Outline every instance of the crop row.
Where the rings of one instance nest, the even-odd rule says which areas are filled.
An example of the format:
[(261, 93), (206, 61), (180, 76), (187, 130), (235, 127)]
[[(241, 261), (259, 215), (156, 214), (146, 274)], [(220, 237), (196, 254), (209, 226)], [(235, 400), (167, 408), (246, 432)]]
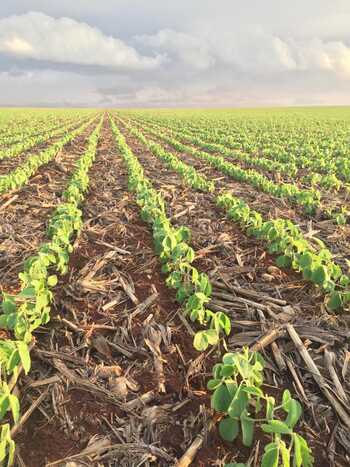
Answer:
[[(211, 404), (213, 409), (226, 416), (219, 424), (220, 435), (227, 441), (233, 442), (241, 432), (243, 444), (248, 447), (253, 445), (255, 426), (258, 426), (271, 437), (271, 442), (265, 446), (265, 452), (262, 458), (262, 467), (278, 465), (281, 460), (287, 467), (292, 456), (296, 467), (310, 467), (314, 461), (306, 440), (293, 431), (302, 414), (302, 408), (298, 401), (292, 398), (288, 390), (284, 391), (281, 405), (276, 405), (276, 400), (262, 390), (264, 361), (260, 354), (245, 349), (240, 352), (224, 354), (221, 362), (213, 365), (213, 378), (208, 383), (208, 389), (212, 391)], [(111, 123), (117, 146), (127, 166), (129, 177), (129, 188), (135, 193), (136, 201), (140, 208), (143, 220), (152, 226), (155, 249), (162, 263), (162, 272), (168, 274), (166, 282), (168, 286), (177, 290), (176, 298), (182, 304), (185, 314), (207, 328), (196, 333), (193, 346), (200, 351), (204, 351), (208, 346), (218, 344), (221, 335), (229, 335), (231, 329), (230, 319), (222, 312), (213, 313), (205, 308), (205, 304), (209, 301), (211, 293), (211, 285), (207, 276), (193, 267), (192, 263), (196, 255), (189, 245), (190, 231), (187, 227), (174, 228), (166, 214), (165, 202), (159, 193), (154, 189), (150, 180), (145, 176), (141, 165), (126, 143), (124, 138), (111, 118)], [(287, 416), (282, 421), (279, 416), (281, 408)], [(264, 407), (265, 416), (260, 414)]]
[[(340, 181), (350, 182), (350, 162), (348, 156), (347, 142), (349, 137), (347, 126), (337, 137), (335, 125), (332, 129), (332, 137), (328, 137), (327, 132), (315, 131), (316, 136), (310, 137), (310, 130), (319, 128), (319, 123), (313, 128), (309, 122), (305, 121), (306, 131), (294, 128), (288, 121), (285, 128), (281, 127), (281, 123), (272, 125), (265, 122), (251, 122), (241, 121), (232, 123), (228, 121), (211, 123), (201, 121), (194, 124), (192, 120), (187, 125), (180, 119), (170, 119), (166, 125), (164, 120), (153, 119), (148, 116), (143, 115), (141, 119), (166, 126), (174, 130), (186, 131), (193, 135), (200, 135), (210, 142), (218, 143), (230, 149), (238, 149), (249, 154), (257, 159), (265, 158), (273, 162), (291, 165), (292, 167), (310, 170), (311, 174), (314, 172), (321, 176), (319, 181), (326, 188), (330, 183), (336, 188)], [(320, 141), (325, 141), (321, 146)], [(350, 188), (347, 184), (343, 185)]]
[[(278, 267), (289, 268), (302, 273), (303, 278), (312, 282), (323, 290), (328, 296), (328, 306), (333, 309), (338, 309), (350, 303), (350, 277), (343, 273), (341, 267), (334, 262), (332, 253), (327, 249), (322, 241), (318, 239), (319, 251), (305, 238), (299, 227), (289, 220), (279, 218), (268, 220), (264, 220), (261, 214), (251, 209), (243, 200), (228, 193), (220, 193), (216, 198), (216, 203), (227, 212), (228, 216), (240, 224), (247, 233), (267, 242), (270, 253), (279, 255), (276, 260)], [(131, 129), (130, 133), (136, 137), (157, 157), (163, 160), (174, 170), (182, 176), (184, 183), (196, 189), (202, 190), (206, 186), (206, 191), (214, 191), (216, 186), (202, 175), (202, 182), (198, 186), (196, 182), (195, 169), (181, 161), (177, 156), (164, 150), (160, 145), (149, 140), (137, 129)]]
[(184, 128), (192, 133), (205, 132), (216, 138), (216, 141), (227, 145), (233, 149), (238, 149), (261, 155), (273, 156), (275, 151), (280, 158), (290, 156), (289, 160), (293, 161), (299, 158), (318, 159), (328, 158), (333, 159), (347, 155), (347, 141), (349, 136), (348, 121), (317, 120), (308, 118), (295, 118), (288, 115), (275, 117), (262, 115), (260, 119), (248, 115), (244, 117), (243, 113), (235, 116), (231, 113), (223, 114), (221, 119), (218, 114), (214, 111), (214, 115), (209, 118), (194, 113), (183, 118), (186, 114), (181, 114), (179, 118), (173, 114), (165, 118), (147, 113), (135, 114), (144, 120), (168, 125), (178, 129)]
[(50, 126), (59, 125), (63, 124), (68, 119), (76, 119), (87, 118), (92, 115), (94, 111), (90, 110), (68, 110), (66, 109), (62, 110), (54, 109), (56, 110), (24, 111), (17, 113), (12, 110), (9, 117), (2, 122), (1, 119), (4, 115), (4, 111), (0, 110), (0, 145), (6, 144), (24, 139), (25, 137), (34, 133), (39, 133), (46, 128)]
[(278, 255), (276, 262), (278, 266), (286, 268), (291, 267), (295, 270), (302, 273), (304, 279), (311, 281), (323, 289), (329, 295), (328, 306), (332, 309), (337, 309), (344, 307), (350, 303), (350, 277), (342, 272), (341, 267), (334, 262), (331, 253), (318, 238), (320, 250), (318, 251), (307, 241), (298, 227), (292, 221), (285, 219), (274, 219), (267, 221), (263, 220), (261, 214), (251, 209), (244, 201), (230, 194), (225, 193), (218, 197), (217, 202), (220, 207), (224, 208), (230, 217), (241, 225), (249, 234), (266, 241), (269, 246), (269, 252)]
[(245, 169), (226, 160), (223, 156), (210, 154), (191, 145), (187, 145), (167, 134), (146, 127), (147, 131), (151, 134), (162, 140), (171, 146), (177, 151), (190, 154), (196, 157), (203, 159), (216, 169), (224, 173), (234, 179), (248, 184), (263, 192), (279, 198), (283, 198), (288, 200), (293, 204), (302, 206), (306, 214), (313, 215), (317, 209), (321, 212), (325, 218), (333, 220), (337, 225), (345, 225), (348, 221), (350, 213), (346, 206), (323, 208), (321, 204), (321, 194), (318, 190), (313, 188), (306, 190), (298, 188), (296, 185), (288, 183), (276, 183), (272, 181), (267, 177), (252, 169)]
[[(24, 269), (19, 275), (21, 283), (21, 291), (15, 295), (4, 293), (1, 305), (2, 313), (0, 317), (0, 326), (12, 334), (14, 339), (0, 340), (0, 361), (2, 378), (0, 382), (0, 419), (4, 419), (7, 413), (11, 412), (14, 423), (18, 422), (20, 415), (20, 408), (18, 399), (13, 392), (20, 370), (20, 365), (27, 374), (31, 367), (30, 346), (33, 341), (32, 333), (41, 325), (47, 323), (50, 318), (50, 308), (53, 298), (52, 288), (58, 283), (57, 274), (66, 274), (68, 265), (69, 255), (72, 251), (72, 241), (73, 235), (78, 233), (82, 226), (82, 213), (79, 208), (89, 185), (88, 171), (94, 160), (102, 121), (102, 117), (96, 128), (90, 136), (85, 153), (78, 161), (74, 172), (63, 195), (63, 202), (56, 208), (50, 220), (47, 233), (49, 241), (41, 246), (37, 254), (25, 260)], [(5, 423), (1, 426), (0, 445), (0, 462), (3, 466), (6, 460), (8, 466), (13, 464), (15, 444), (11, 437), (11, 428), (9, 423)], [(12, 374), (12, 380), (8, 383), (7, 378)]]
[(206, 177), (199, 174), (196, 169), (183, 162), (177, 157), (171, 153), (166, 151), (158, 144), (150, 140), (147, 140), (141, 132), (135, 128), (130, 128), (130, 133), (133, 135), (153, 153), (164, 161), (171, 168), (180, 174), (188, 185), (196, 189), (207, 192), (211, 192), (214, 191), (214, 183), (207, 180)]
[(31, 138), (48, 131), (51, 131), (62, 126), (69, 121), (80, 120), (84, 116), (73, 115), (67, 114), (64, 116), (57, 116), (46, 119), (35, 119), (32, 121), (25, 124), (18, 122), (18, 127), (15, 132), (10, 133), (5, 131), (0, 131), (0, 146), (2, 151), (6, 147), (19, 143), (23, 142), (27, 137)]
[(184, 141), (197, 146), (206, 151), (219, 154), (244, 163), (252, 167), (256, 167), (268, 171), (274, 171), (286, 174), (292, 177), (296, 175), (297, 171), (296, 165), (292, 163), (283, 163), (262, 157), (258, 158), (246, 153), (235, 150), (235, 151), (222, 144), (217, 142), (214, 138), (209, 136), (203, 129), (194, 133), (188, 131), (181, 128), (178, 129), (167, 125), (156, 124), (152, 122), (152, 124), (145, 125), (142, 120), (133, 120), (133, 124), (136, 123), (145, 129), (150, 130), (152, 129), (158, 132), (162, 132), (167, 131), (170, 136), (172, 135)]
[(45, 132), (31, 136), (27, 134), (23, 140), (9, 147), (0, 150), (0, 160), (7, 158), (14, 157), (25, 151), (26, 151), (36, 146), (46, 142), (52, 138), (63, 134), (80, 124), (81, 126), (81, 120), (71, 119), (66, 121), (63, 125), (57, 126), (50, 127), (46, 127)]
[(4, 176), (0, 176), (0, 194), (2, 194), (19, 188), (26, 184), (29, 179), (38, 169), (38, 168), (52, 160), (63, 147), (86, 129), (93, 121), (96, 117), (94, 117), (77, 128), (64, 135), (64, 137), (37, 154), (29, 155), (23, 164)]
[(281, 198), (285, 198), (304, 207), (305, 211), (312, 214), (320, 204), (320, 193), (315, 190), (302, 190), (291, 184), (282, 183), (278, 184), (271, 181), (267, 177), (252, 169), (243, 169), (239, 166), (227, 161), (223, 156), (215, 156), (191, 146), (182, 143), (176, 139), (163, 133), (160, 133), (153, 130), (149, 132), (173, 147), (178, 151), (190, 154), (196, 157), (203, 159), (215, 168), (236, 180), (253, 186), (259, 190), (268, 194)]
[[(218, 136), (202, 129), (197, 129), (192, 132), (179, 128), (168, 125), (164, 127), (163, 125), (152, 123), (151, 128), (155, 128), (159, 131), (164, 131), (164, 128), (176, 137), (180, 138), (181, 141), (188, 142), (197, 146), (206, 151), (219, 154), (242, 162), (251, 167), (256, 167), (275, 174), (282, 174), (295, 180), (300, 167), (293, 158), (286, 157), (282, 160), (275, 159), (256, 154), (248, 153), (234, 149), (227, 143), (225, 143), (225, 139), (220, 138), (218, 143)], [(315, 187), (319, 187), (325, 190), (333, 190), (338, 191), (342, 188), (346, 188), (346, 184), (332, 172), (325, 175), (316, 171), (317, 167), (312, 167), (312, 171), (307, 175), (303, 175), (299, 181), (304, 185)], [(141, 120), (137, 122), (144, 126)]]
[(213, 345), (218, 343), (221, 331), (228, 335), (230, 331), (230, 321), (224, 313), (214, 313), (204, 307), (210, 301), (211, 287), (207, 275), (199, 272), (192, 264), (195, 258), (195, 253), (188, 243), (190, 239), (190, 231), (186, 227), (177, 229), (173, 227), (166, 213), (165, 203), (162, 197), (153, 187), (149, 179), (145, 176), (141, 165), (126, 143), (124, 137), (111, 118), (112, 128), (118, 148), (127, 166), (129, 174), (129, 186), (136, 195), (136, 200), (141, 209), (142, 219), (152, 225), (156, 251), (162, 262), (162, 271), (168, 274), (167, 285), (177, 290), (176, 298), (182, 304), (192, 321), (197, 321), (201, 324), (208, 324), (210, 329), (198, 332), (195, 337), (194, 344), (197, 350), (205, 349), (209, 344)]

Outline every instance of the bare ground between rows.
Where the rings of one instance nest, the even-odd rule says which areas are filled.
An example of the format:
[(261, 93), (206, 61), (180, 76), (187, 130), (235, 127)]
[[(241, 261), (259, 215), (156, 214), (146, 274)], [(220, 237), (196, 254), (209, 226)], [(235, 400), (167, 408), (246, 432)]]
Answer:
[[(167, 200), (169, 214), (175, 224), (189, 226), (192, 231), (192, 242), (197, 254), (196, 264), (201, 270), (208, 271), (214, 283), (219, 288), (214, 288), (213, 299), (209, 307), (227, 312), (232, 318), (233, 336), (228, 340), (231, 348), (254, 344), (265, 335), (271, 337), (271, 332), (275, 332), (273, 351), (269, 348), (269, 339), (262, 348), (274, 371), (268, 375), (268, 383), (280, 389), (290, 386), (292, 381), (293, 393), (298, 395), (305, 408), (304, 428), (308, 432), (306, 436), (320, 457), (316, 465), (324, 465), (328, 444), (333, 438), (338, 440), (337, 449), (338, 462), (344, 456), (343, 447), (347, 446), (346, 431), (337, 423), (337, 419), (330, 406), (321, 395), (318, 387), (312, 379), (309, 371), (297, 350), (285, 332), (283, 321), (286, 306), (293, 312), (286, 320), (292, 322), (327, 381), (334, 388), (334, 383), (331, 379), (329, 369), (324, 360), (324, 350), (333, 352), (337, 357), (335, 364), (338, 375), (347, 367), (347, 353), (349, 332), (346, 318), (336, 317), (326, 313), (318, 292), (314, 287), (299, 280), (297, 275), (284, 272), (272, 266), (272, 258), (267, 254), (259, 243), (244, 235), (233, 223), (222, 217), (222, 213), (216, 208), (212, 195), (198, 193), (185, 187), (176, 173), (166, 168), (164, 164), (124, 131), (128, 143), (143, 165), (146, 174)], [(276, 304), (276, 300), (281, 300), (284, 306), (263, 307), (271, 301)], [(349, 394), (348, 382), (341, 376), (341, 380), (346, 394)], [(246, 288), (256, 298), (247, 302)], [(283, 354), (284, 364), (275, 355)], [(336, 436), (329, 427), (335, 427)], [(297, 372), (292, 374), (294, 366)], [(343, 459), (345, 466), (348, 459)], [(325, 415), (324, 421), (319, 423)]]
[[(17, 438), (20, 456), (25, 460), (27, 467), (40, 467), (69, 455), (81, 453), (82, 459), (87, 459), (83, 452), (89, 442), (94, 448), (97, 435), (106, 446), (105, 457), (93, 454), (88, 461), (90, 465), (137, 466), (142, 459), (155, 460), (158, 466), (172, 466), (202, 427), (207, 415), (208, 396), (205, 390), (204, 361), (213, 357), (198, 357), (192, 346), (192, 337), (187, 331), (178, 315), (178, 307), (174, 300), (174, 293), (166, 288), (158, 260), (154, 255), (150, 229), (139, 219), (139, 211), (127, 189), (127, 174), (120, 157), (115, 152), (110, 130), (104, 128), (95, 164), (90, 172), (91, 189), (84, 205), (85, 226), (71, 258), (69, 273), (55, 290), (56, 318), (48, 331), (38, 335), (38, 344), (31, 376), (22, 379), (22, 395), (27, 406), (46, 388), (46, 378), (57, 377), (58, 381), (48, 385), (49, 395), (25, 426), (24, 430)], [(43, 386), (36, 389), (29, 389), (30, 384), (39, 385), (41, 380)], [(119, 453), (107, 446), (119, 444)]]
[(67, 133), (76, 129), (82, 124), (82, 120), (81, 120), (71, 124), (67, 130), (62, 127), (62, 132), (55, 136), (42, 143), (36, 145), (26, 150), (15, 156), (2, 159), (0, 159), (0, 177), (6, 175), (12, 171), (16, 169), (22, 165), (30, 155), (39, 153), (58, 141), (64, 137)]
[(38, 170), (25, 186), (16, 192), (12, 192), (7, 197), (3, 197), (3, 205), (8, 200), (13, 201), (0, 211), (1, 218), (0, 229), (0, 289), (9, 292), (14, 292), (19, 286), (18, 273), (23, 270), (23, 263), (25, 259), (36, 252), (45, 239), (48, 220), (57, 206), (62, 201), (62, 194), (72, 174), (75, 164), (86, 148), (87, 139), (94, 127), (94, 123), (61, 150), (53, 160), (42, 166)]
[(258, 192), (254, 187), (240, 182), (236, 182), (230, 177), (221, 172), (202, 160), (186, 153), (178, 153), (169, 145), (153, 136), (145, 131), (144, 133), (151, 140), (157, 142), (169, 152), (175, 154), (185, 162), (196, 168), (198, 172), (204, 175), (210, 180), (215, 181), (217, 187), (221, 190), (226, 192), (230, 192), (246, 201), (252, 210), (254, 209), (262, 214), (265, 219), (281, 218), (288, 219), (299, 225), (304, 234), (308, 237), (311, 242), (313, 236), (321, 239), (335, 256), (335, 260), (343, 269), (346, 273), (348, 267), (345, 259), (350, 257), (350, 225), (342, 226), (335, 226), (332, 220), (313, 219), (302, 214), (302, 208), (292, 207), (288, 201), (271, 196), (262, 192)]

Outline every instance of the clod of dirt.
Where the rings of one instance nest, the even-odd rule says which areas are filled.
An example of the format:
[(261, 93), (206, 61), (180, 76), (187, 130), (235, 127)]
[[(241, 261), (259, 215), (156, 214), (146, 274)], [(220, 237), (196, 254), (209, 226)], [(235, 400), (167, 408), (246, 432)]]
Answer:
[(267, 270), (269, 274), (274, 275), (280, 275), (281, 271), (278, 267), (272, 265), (270, 266), (269, 266)]
[(262, 279), (266, 282), (271, 282), (276, 278), (272, 275), (267, 273), (265, 273), (261, 275)]
[(66, 463), (61, 467), (85, 467), (85, 464), (74, 462), (73, 461), (71, 462)]
[(118, 365), (115, 365), (109, 366), (100, 365), (96, 367), (95, 372), (96, 376), (101, 378), (103, 379), (107, 379), (111, 377), (117, 377), (121, 376), (123, 372), (122, 368)]
[(118, 398), (123, 399), (128, 395), (128, 389), (127, 378), (126, 378), (122, 376), (118, 377), (110, 377), (108, 382), (110, 390), (115, 394)]
[(218, 243), (222, 243), (223, 244), (231, 242), (232, 240), (230, 235), (226, 233), (223, 233), (218, 236)]
[(113, 358), (111, 352), (107, 339), (100, 335), (95, 337), (91, 337), (91, 343), (94, 348), (101, 354), (109, 359)]
[(146, 407), (142, 412), (142, 416), (146, 424), (149, 425), (157, 424), (162, 423), (169, 421), (169, 408), (168, 404), (163, 406), (158, 406)]

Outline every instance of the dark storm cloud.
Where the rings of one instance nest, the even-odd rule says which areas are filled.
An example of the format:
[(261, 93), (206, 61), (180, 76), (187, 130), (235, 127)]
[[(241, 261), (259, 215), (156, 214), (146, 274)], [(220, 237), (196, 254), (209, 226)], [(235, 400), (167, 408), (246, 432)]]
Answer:
[(124, 106), (152, 106), (288, 105), (314, 103), (350, 103), (348, 88), (350, 77), (350, 4), (346, 1), (335, 0), (331, 3), (325, 0), (297, 1), (289, 4), (275, 0), (262, 1), (254, 0), (247, 4), (226, 0), (219, 2), (203, 0), (169, 2), (133, 0), (101, 1), (85, 0), (50, 2), (42, 0), (13, 0), (0, 5), (0, 68), (1, 104), (34, 105), (38, 103), (69, 105)]

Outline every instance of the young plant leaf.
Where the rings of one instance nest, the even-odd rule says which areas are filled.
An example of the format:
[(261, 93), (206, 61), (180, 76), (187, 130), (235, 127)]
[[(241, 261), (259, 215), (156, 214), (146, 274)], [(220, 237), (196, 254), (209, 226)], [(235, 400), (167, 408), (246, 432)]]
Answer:
[(247, 410), (243, 410), (240, 417), (242, 433), (242, 437), (243, 445), (249, 448), (252, 444), (254, 435), (254, 423), (255, 423), (254, 419), (249, 417), (248, 414)]
[(25, 374), (28, 374), (29, 371), (31, 366), (31, 360), (28, 346), (25, 342), (21, 341), (17, 341), (17, 343), (16, 343), (20, 358)]
[(291, 428), (285, 423), (279, 420), (270, 420), (268, 424), (262, 424), (261, 427), (263, 431), (267, 433), (282, 434), (291, 434), (292, 432)]
[(302, 414), (302, 408), (299, 402), (293, 399), (292, 398), (289, 402), (288, 407), (288, 414), (287, 418), (285, 422), (289, 427), (294, 428), (299, 419)]
[(221, 437), (226, 441), (227, 441), (231, 442), (235, 440), (239, 433), (239, 425), (238, 421), (229, 417), (225, 417), (219, 424), (219, 432)]
[(222, 385), (218, 387), (217, 387), (214, 392), (211, 398), (211, 407), (215, 410), (219, 412), (227, 412), (227, 410), (230, 404), (231, 400), (231, 396), (226, 386), (227, 385)]
[(275, 443), (271, 443), (268, 450), (267, 451), (265, 447), (265, 452), (262, 458), (261, 467), (278, 467), (279, 455), (279, 449), (277, 444)]

